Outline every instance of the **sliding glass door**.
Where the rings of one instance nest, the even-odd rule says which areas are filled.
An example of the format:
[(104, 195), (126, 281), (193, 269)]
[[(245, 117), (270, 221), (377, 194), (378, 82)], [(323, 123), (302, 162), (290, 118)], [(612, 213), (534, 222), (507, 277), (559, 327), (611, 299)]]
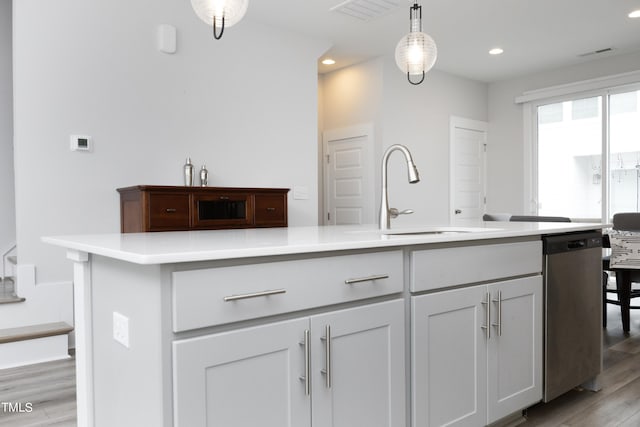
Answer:
[(618, 212), (640, 212), (640, 195), (639, 190), (640, 168), (640, 112), (638, 108), (640, 91), (634, 91), (610, 95), (609, 100), (609, 132), (610, 148), (609, 163), (610, 167), (609, 196), (610, 200), (609, 211), (611, 216)]
[(565, 216), (573, 218), (599, 218), (601, 214), (602, 181), (600, 168), (602, 155), (602, 98), (598, 96), (538, 106), (538, 214), (548, 216)]
[(564, 216), (579, 220), (609, 221), (615, 212), (640, 212), (640, 90), (617, 91), (606, 91), (586, 97), (576, 97), (556, 102), (538, 104), (535, 109), (537, 119), (536, 170), (537, 215)]

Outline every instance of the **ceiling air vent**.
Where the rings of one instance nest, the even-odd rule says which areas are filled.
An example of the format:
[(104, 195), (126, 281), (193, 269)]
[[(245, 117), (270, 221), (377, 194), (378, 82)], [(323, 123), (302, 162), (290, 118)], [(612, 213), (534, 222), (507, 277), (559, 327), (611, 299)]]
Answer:
[(608, 48), (599, 49), (597, 50), (588, 52), (581, 54), (577, 55), (580, 57), (586, 57), (594, 55), (597, 55), (609, 52), (612, 52), (614, 49), (610, 47)]
[(369, 21), (387, 14), (399, 8), (403, 4), (403, 0), (347, 0), (329, 9), (330, 11), (340, 13), (364, 21)]

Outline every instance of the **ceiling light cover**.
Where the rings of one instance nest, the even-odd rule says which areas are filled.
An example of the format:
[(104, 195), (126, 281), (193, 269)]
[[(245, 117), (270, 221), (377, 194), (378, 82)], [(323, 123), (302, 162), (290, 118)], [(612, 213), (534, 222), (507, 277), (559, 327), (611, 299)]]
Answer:
[[(437, 57), (437, 47), (435, 41), (427, 34), (422, 32), (421, 13), (421, 7), (416, 2), (410, 9), (410, 32), (399, 41), (396, 47), (395, 54), (396, 63), (400, 70), (407, 74), (407, 77), (410, 83), (416, 85), (422, 83), (425, 75), (435, 64)], [(411, 76), (421, 76), (420, 80), (416, 82), (411, 80)]]
[(635, 10), (629, 13), (628, 17), (633, 18), (640, 18), (640, 8), (639, 10)]
[(367, 22), (390, 13), (400, 7), (405, 0), (345, 0), (339, 4), (330, 8), (329, 11), (339, 13)]
[(220, 31), (220, 38), (225, 28), (232, 26), (239, 22), (244, 16), (247, 10), (248, 4), (248, 0), (191, 0), (192, 7), (200, 19), (209, 25), (214, 26), (214, 33), (216, 26)]
[(505, 51), (501, 48), (491, 48), (493, 49), (489, 50), (489, 54), (494, 55), (499, 55), (503, 53)]
[(333, 65), (337, 62), (336, 61), (330, 58), (329, 58), (322, 60), (322, 64), (327, 65)]

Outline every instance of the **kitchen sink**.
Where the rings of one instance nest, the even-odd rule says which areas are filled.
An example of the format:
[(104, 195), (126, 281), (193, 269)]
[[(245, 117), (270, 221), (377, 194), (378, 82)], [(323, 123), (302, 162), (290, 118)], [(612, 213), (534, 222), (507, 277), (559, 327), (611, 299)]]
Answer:
[(470, 227), (426, 227), (422, 228), (413, 228), (393, 229), (382, 232), (383, 235), (436, 235), (451, 234), (472, 233), (496, 231), (501, 230), (496, 228)]

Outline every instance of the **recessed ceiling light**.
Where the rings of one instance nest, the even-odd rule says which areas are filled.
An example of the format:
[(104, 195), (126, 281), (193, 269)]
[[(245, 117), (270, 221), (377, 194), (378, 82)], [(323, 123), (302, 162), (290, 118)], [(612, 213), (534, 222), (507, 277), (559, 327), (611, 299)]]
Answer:
[(640, 9), (638, 10), (636, 10), (629, 13), (628, 16), (630, 18), (639, 18), (640, 16)]
[(336, 61), (330, 58), (329, 58), (322, 60), (322, 64), (327, 65), (333, 65), (337, 62)]
[(501, 48), (492, 48), (489, 52), (489, 54), (494, 55), (499, 55), (503, 53), (505, 51)]

